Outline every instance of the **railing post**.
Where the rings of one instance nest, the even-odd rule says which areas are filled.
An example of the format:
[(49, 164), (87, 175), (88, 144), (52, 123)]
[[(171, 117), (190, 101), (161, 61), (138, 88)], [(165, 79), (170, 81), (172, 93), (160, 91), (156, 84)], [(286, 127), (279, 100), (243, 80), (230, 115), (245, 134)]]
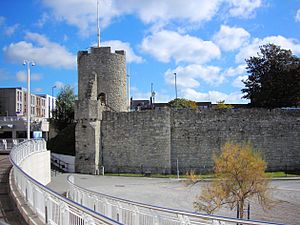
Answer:
[(107, 216), (111, 218), (112, 218), (112, 206), (109, 202), (108, 199), (105, 199), (107, 212)]
[(37, 212), (36, 207), (36, 191), (35, 187), (32, 187), (32, 196), (33, 200), (32, 198), (33, 205), (33, 209), (35, 214)]
[(49, 218), (49, 204), (48, 206), (49, 200), (49, 195), (47, 193), (43, 193), (44, 206), (44, 210), (45, 224), (48, 224)]
[(44, 211), (45, 215), (45, 224), (48, 224), (48, 208), (46, 203), (45, 205), (45, 213)]
[(134, 218), (133, 225), (139, 225), (140, 224), (139, 221), (139, 210), (137, 206), (134, 206), (134, 210), (135, 208), (134, 212), (133, 216), (134, 214)]

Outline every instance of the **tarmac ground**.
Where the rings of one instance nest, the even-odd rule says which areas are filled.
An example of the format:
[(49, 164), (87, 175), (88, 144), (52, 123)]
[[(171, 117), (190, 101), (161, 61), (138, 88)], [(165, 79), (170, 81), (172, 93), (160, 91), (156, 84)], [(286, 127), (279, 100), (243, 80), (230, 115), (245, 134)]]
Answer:
[(0, 224), (21, 225), (25, 225), (26, 223), (19, 212), (12, 199), (10, 198), (9, 193), (9, 173), (12, 166), (9, 160), (9, 156), (8, 153), (4, 153), (6, 154), (0, 154)]
[[(200, 182), (192, 186), (188, 186), (181, 180), (160, 178), (130, 177), (108, 176), (97, 176), (78, 174), (74, 174), (75, 178), (75, 183), (80, 186), (91, 190), (121, 198), (134, 201), (163, 207), (188, 211), (194, 211), (193, 204), (202, 187), (208, 183), (207, 181)], [(254, 199), (250, 203), (250, 219), (255, 220), (260, 220), (278, 223), (291, 224), (295, 225), (300, 223), (300, 179), (295, 178), (291, 179), (284, 179), (272, 180), (270, 184), (271, 189), (270, 194), (275, 203), (271, 209), (264, 211), (260, 205)], [(67, 191), (68, 185), (66, 179), (69, 174), (60, 174), (52, 178), (52, 182), (46, 185), (61, 194)], [(226, 208), (223, 208), (215, 213), (217, 215), (235, 217), (237, 213)]]

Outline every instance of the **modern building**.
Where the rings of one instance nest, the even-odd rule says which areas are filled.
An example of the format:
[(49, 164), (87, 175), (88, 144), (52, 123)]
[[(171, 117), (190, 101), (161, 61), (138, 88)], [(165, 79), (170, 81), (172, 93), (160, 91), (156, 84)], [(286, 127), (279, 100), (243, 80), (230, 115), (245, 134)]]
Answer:
[[(0, 139), (22, 139), (27, 138), (27, 89), (20, 87), (14, 87), (12, 88), (0, 88)], [(34, 131), (42, 131), (43, 138), (47, 139), (49, 130), (49, 124), (48, 119), (52, 117), (52, 112), (55, 108), (55, 104), (56, 98), (52, 96), (46, 94), (42, 95), (31, 94), (30, 106), (31, 112), (31, 137)]]
[(42, 117), (46, 118), (52, 118), (53, 116), (53, 110), (55, 110), (56, 106), (56, 98), (50, 95), (46, 94), (41, 94), (43, 95), (39, 95), (37, 96), (41, 97), (44, 101), (45, 116)]
[[(133, 98), (131, 98), (130, 105), (130, 111), (135, 111), (150, 110), (155, 109), (168, 108), (170, 107), (168, 103), (167, 102), (161, 103), (151, 103), (151, 100), (144, 99), (140, 100), (133, 100)], [(212, 107), (214, 105), (210, 102), (196, 102), (197, 108), (200, 109), (207, 109)]]
[[(27, 106), (27, 89), (20, 87), (14, 87), (12, 88), (0, 88), (0, 116), (26, 116)], [(52, 118), (52, 112), (55, 108), (56, 97), (51, 96), (46, 94), (42, 95), (31, 94), (31, 116), (41, 118)]]

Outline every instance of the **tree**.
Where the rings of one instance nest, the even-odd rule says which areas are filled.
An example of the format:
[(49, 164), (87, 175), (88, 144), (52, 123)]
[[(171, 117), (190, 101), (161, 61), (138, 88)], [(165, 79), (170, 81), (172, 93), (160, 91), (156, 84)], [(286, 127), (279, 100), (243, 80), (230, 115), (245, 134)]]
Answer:
[(247, 67), (247, 71), (249, 74), (247, 81), (243, 81), (246, 87), (241, 91), (246, 94), (242, 97), (251, 100), (251, 105), (257, 107), (265, 107), (269, 108), (293, 106), (300, 106), (300, 59), (294, 55), (293, 55), (291, 50), (280, 49), (282, 48), (273, 44), (268, 44), (260, 47), (260, 53), (256, 56), (246, 59)]
[(243, 218), (245, 204), (252, 198), (256, 197), (259, 203), (265, 208), (270, 206), (270, 200), (268, 196), (269, 185), (265, 175), (266, 163), (262, 158), (258, 152), (254, 152), (250, 144), (241, 145), (232, 143), (226, 143), (223, 147), (220, 155), (214, 158), (214, 163), (215, 165), (214, 170), (216, 178), (204, 188), (194, 203), (194, 208), (198, 211), (204, 211), (210, 214), (224, 206), (228, 206), (231, 210), (235, 208), (239, 209), (238, 218)]
[(74, 112), (75, 100), (76, 96), (75, 96), (73, 88), (69, 85), (67, 85), (62, 88), (57, 97), (56, 104), (56, 109), (54, 113), (55, 117), (55, 121), (56, 120), (67, 123), (71, 123), (74, 119)]
[(221, 101), (218, 101), (216, 107), (216, 109), (232, 109), (233, 107), (233, 106), (229, 104), (225, 104), (225, 100)]
[(189, 108), (193, 109), (197, 108), (197, 103), (195, 101), (189, 100), (182, 98), (177, 98), (173, 100), (168, 103), (171, 108)]

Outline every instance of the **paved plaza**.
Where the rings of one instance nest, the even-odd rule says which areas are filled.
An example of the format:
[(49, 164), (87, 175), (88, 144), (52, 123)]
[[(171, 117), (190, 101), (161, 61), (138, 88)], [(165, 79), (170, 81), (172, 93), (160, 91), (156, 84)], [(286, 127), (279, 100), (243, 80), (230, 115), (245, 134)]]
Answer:
[[(202, 187), (208, 183), (204, 181), (192, 186), (186, 186), (182, 180), (157, 178), (129, 177), (105, 176), (97, 176), (77, 174), (75, 176), (75, 183), (80, 186), (84, 187), (88, 189), (121, 198), (148, 204), (164, 207), (189, 211), (193, 211), (193, 202)], [(300, 179), (282, 179), (280, 180), (274, 180), (271, 182), (272, 190), (272, 195), (276, 203), (269, 211), (263, 211), (261, 207), (255, 202), (251, 202), (251, 219), (256, 220), (264, 220), (278, 223), (293, 224), (300, 224)], [(52, 182), (47, 186), (63, 194), (67, 189), (68, 185), (66, 179), (69, 174), (62, 174), (52, 178)], [(231, 212), (227, 209), (222, 209), (215, 214), (221, 215), (235, 217), (236, 212)]]

